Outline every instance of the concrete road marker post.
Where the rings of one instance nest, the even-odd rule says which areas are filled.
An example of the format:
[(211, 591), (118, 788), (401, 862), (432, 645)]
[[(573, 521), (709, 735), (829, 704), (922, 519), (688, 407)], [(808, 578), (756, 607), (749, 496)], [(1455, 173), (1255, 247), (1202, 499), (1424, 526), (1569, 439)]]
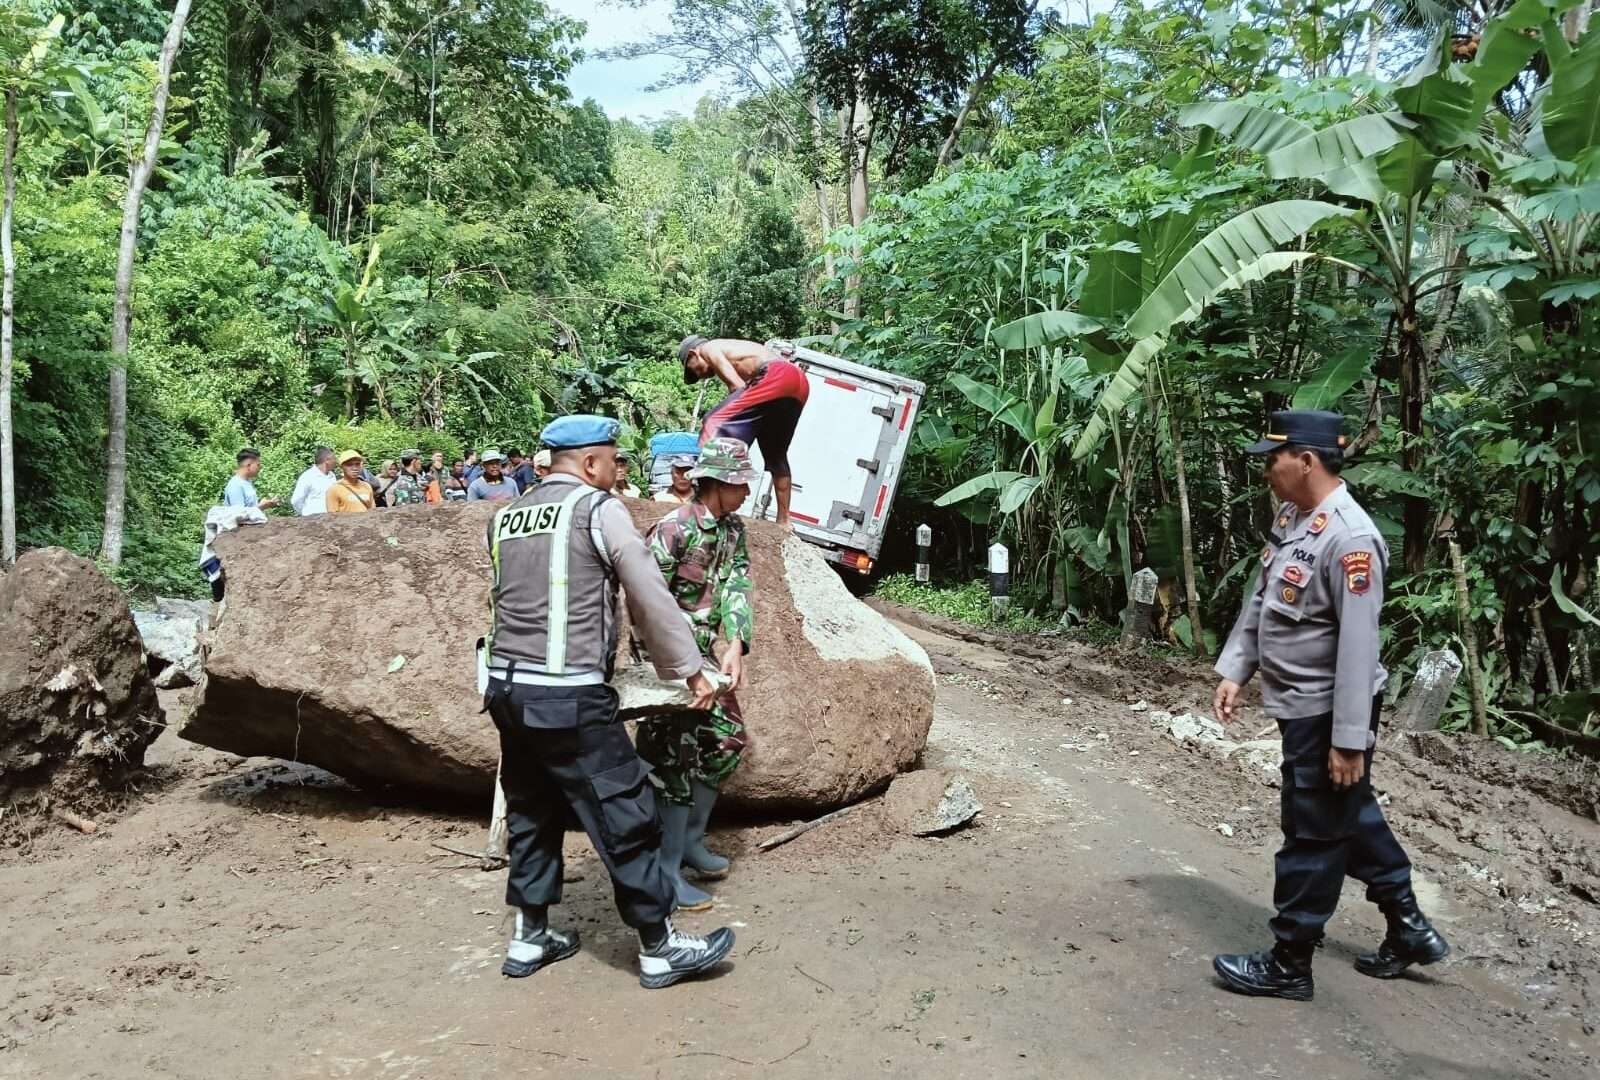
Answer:
[(988, 562), (991, 596), (991, 613), (996, 622), (1004, 618), (1009, 608), (1009, 553), (1006, 546), (997, 542), (988, 548)]

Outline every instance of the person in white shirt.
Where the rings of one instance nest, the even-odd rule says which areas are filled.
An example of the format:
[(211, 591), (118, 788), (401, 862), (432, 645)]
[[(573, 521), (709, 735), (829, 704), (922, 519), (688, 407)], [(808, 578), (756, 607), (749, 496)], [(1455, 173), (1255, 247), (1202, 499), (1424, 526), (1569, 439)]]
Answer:
[(326, 512), (326, 492), (338, 479), (333, 475), (334, 453), (331, 448), (320, 446), (314, 450), (314, 464), (303, 472), (297, 480), (290, 501), (296, 513), (301, 516), (310, 516)]

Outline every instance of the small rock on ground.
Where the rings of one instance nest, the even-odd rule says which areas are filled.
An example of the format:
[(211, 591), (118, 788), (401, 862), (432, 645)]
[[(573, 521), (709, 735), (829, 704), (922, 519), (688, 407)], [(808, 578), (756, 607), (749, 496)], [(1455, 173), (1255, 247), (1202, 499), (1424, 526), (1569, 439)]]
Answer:
[(885, 796), (885, 809), (889, 818), (901, 830), (919, 836), (935, 835), (953, 830), (972, 820), (982, 809), (967, 778), (944, 770), (921, 770), (896, 777)]

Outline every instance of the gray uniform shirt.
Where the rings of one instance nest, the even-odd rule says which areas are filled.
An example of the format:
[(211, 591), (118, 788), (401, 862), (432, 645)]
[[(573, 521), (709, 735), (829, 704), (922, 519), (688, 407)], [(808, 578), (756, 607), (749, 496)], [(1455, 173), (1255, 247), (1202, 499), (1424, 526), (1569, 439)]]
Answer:
[[(609, 497), (593, 512), (598, 494), (578, 504), (569, 536), (569, 602), (565, 674), (580, 675), (604, 671), (617, 635), (617, 587), (608, 580), (593, 532), (598, 531), (616, 579), (624, 589), (633, 626), (645, 643), (657, 674), (664, 679), (684, 679), (702, 670), (704, 664), (692, 632), (624, 505)], [(496, 512), (488, 527), (488, 539), (496, 564), (492, 600), (491, 665), (515, 660), (523, 671), (547, 671), (551, 533), (502, 538), (496, 546), (496, 528), (508, 534), (517, 532), (517, 514), (564, 501), (582, 482), (559, 472)], [(590, 512), (597, 514), (598, 529), (591, 531)]]
[(1243, 685), (1259, 670), (1264, 708), (1275, 719), (1294, 719), (1332, 713), (1332, 745), (1342, 749), (1368, 749), (1373, 697), (1383, 689), (1387, 676), (1379, 661), (1379, 621), (1388, 556), (1386, 544), (1371, 519), (1342, 484), (1309, 514), (1286, 502), (1279, 512), (1268, 543), (1261, 554), (1261, 575), (1214, 668), (1220, 676)]

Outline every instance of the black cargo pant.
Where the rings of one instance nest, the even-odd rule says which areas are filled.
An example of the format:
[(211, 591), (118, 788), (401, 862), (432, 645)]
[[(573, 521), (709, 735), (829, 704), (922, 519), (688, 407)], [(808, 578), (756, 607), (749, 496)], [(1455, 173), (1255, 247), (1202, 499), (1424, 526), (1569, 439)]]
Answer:
[(501, 784), (506, 795), (509, 869), (507, 904), (530, 907), (554, 904), (561, 899), (563, 870), (562, 843), (570, 806), (612, 877), (617, 907), (624, 921), (635, 928), (659, 926), (673, 911), (675, 892), (658, 858), (660, 827), (647, 765), (638, 757), (623, 725), (616, 720), (618, 695), (607, 685), (560, 687), (511, 684), (491, 679), (487, 701), (502, 742)]
[[(1411, 890), (1411, 864), (1388, 825), (1371, 789), (1372, 749), (1365, 752), (1366, 768), (1361, 782), (1341, 792), (1333, 787), (1329, 771), (1332, 728), (1331, 713), (1307, 718), (1279, 721), (1283, 747), (1281, 810), (1284, 845), (1276, 855), (1274, 900), (1278, 915), (1269, 923), (1277, 939), (1287, 942), (1315, 942), (1337, 906), (1346, 874), (1367, 885), (1367, 899), (1380, 904)], [(1370, 730), (1377, 731), (1381, 707), (1381, 698), (1374, 698)]]

